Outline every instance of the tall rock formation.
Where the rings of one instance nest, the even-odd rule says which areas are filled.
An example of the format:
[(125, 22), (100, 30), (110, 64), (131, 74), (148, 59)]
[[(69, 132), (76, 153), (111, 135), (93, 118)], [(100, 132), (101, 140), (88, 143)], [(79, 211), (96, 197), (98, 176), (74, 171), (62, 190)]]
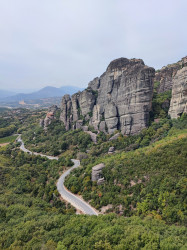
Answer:
[(173, 83), (174, 78), (177, 73), (177, 71), (181, 69), (182, 67), (187, 66), (187, 56), (185, 57), (184, 57), (179, 61), (176, 63), (170, 64), (166, 66), (162, 67), (163, 68), (155, 72), (155, 77), (154, 81), (156, 82), (160, 82), (159, 87), (158, 85), (157, 91), (158, 93), (162, 93), (164, 92), (172, 89)]
[(173, 81), (172, 96), (170, 104), (169, 114), (171, 117), (172, 118), (177, 118), (181, 116), (183, 112), (184, 113), (187, 113), (187, 66), (185, 67), (184, 67), (180, 70), (178, 70), (175, 77)]
[(76, 93), (71, 98), (69, 95), (65, 95), (62, 99), (60, 120), (64, 123), (67, 130), (71, 128), (77, 128), (77, 124), (88, 124), (92, 126), (97, 130), (105, 131), (111, 134), (117, 130), (121, 130), (123, 134), (129, 135), (130, 134), (135, 134), (139, 132), (148, 125), (149, 113), (151, 109), (151, 105), (153, 93), (153, 80), (155, 73), (154, 69), (145, 65), (141, 59), (131, 59), (121, 58), (111, 62), (104, 73), (98, 79), (98, 77), (89, 83), (88, 88), (81, 92)]
[(45, 119), (40, 119), (40, 122), (39, 123), (41, 127), (44, 127), (44, 130), (47, 130), (47, 127), (51, 124), (52, 120), (56, 119), (55, 118), (55, 115), (58, 109), (59, 111), (59, 108), (55, 105), (54, 105), (50, 107), (49, 107), (48, 111), (46, 115)]

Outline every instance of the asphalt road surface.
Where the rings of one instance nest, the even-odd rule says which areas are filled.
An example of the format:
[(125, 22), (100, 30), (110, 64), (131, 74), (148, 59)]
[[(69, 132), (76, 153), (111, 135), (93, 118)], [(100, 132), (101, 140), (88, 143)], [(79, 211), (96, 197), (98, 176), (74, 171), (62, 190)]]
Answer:
[(74, 161), (74, 166), (72, 167), (62, 174), (57, 183), (57, 189), (60, 194), (61, 194), (62, 198), (70, 203), (76, 208), (83, 212), (84, 214), (93, 215), (98, 215), (98, 213), (87, 203), (78, 197), (73, 194), (65, 188), (64, 184), (65, 178), (72, 170), (80, 166), (80, 162), (81, 161), (72, 159), (73, 163)]
[(21, 143), (20, 149), (25, 152), (31, 154), (35, 155), (39, 155), (43, 157), (45, 157), (51, 160), (58, 160), (58, 157), (50, 156), (49, 156), (35, 152), (31, 152), (31, 151), (25, 148), (23, 140), (21, 139), (21, 135), (19, 135), (19, 137), (17, 139), (18, 142), (22, 142)]
[[(57, 189), (60, 194), (62, 198), (68, 202), (77, 209), (81, 211), (85, 214), (92, 215), (98, 215), (98, 213), (87, 203), (66, 189), (64, 185), (65, 177), (68, 176), (71, 171), (76, 168), (80, 166), (80, 161), (78, 160), (72, 159), (73, 163), (74, 163), (73, 167), (70, 168), (61, 175), (57, 183)], [(43, 157), (46, 157), (51, 160), (58, 160), (58, 157), (50, 156), (34, 152), (32, 152), (29, 150), (25, 148), (23, 140), (21, 139), (21, 135), (18, 136), (17, 141), (21, 143), (20, 149), (25, 152), (30, 154), (39, 155)]]

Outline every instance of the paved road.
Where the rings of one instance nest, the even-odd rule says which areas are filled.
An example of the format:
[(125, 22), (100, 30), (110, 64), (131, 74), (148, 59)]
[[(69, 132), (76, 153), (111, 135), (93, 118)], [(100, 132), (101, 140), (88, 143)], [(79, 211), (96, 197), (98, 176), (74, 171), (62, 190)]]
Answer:
[(91, 206), (81, 199), (73, 194), (65, 188), (64, 184), (65, 178), (72, 170), (80, 166), (80, 162), (81, 161), (72, 159), (73, 163), (74, 161), (74, 166), (69, 169), (64, 173), (62, 174), (57, 183), (57, 189), (60, 194), (61, 194), (62, 198), (69, 202), (70, 203), (76, 208), (80, 210), (85, 214), (92, 215), (98, 215), (98, 214)]
[(58, 160), (58, 157), (50, 156), (49, 156), (35, 152), (31, 152), (30, 150), (26, 149), (23, 141), (21, 138), (21, 135), (19, 135), (19, 137), (17, 139), (18, 142), (22, 142), (21, 143), (20, 149), (25, 152), (30, 154), (39, 155), (43, 157), (45, 157), (51, 160)]
[[(78, 160), (72, 159), (74, 166), (69, 169), (62, 174), (57, 183), (57, 189), (63, 199), (70, 203), (73, 206), (81, 211), (85, 214), (92, 215), (98, 215), (98, 213), (87, 203), (76, 196), (66, 189), (64, 185), (65, 177), (68, 176), (71, 171), (76, 168), (80, 166), (80, 161)], [(46, 157), (51, 160), (58, 160), (58, 157), (48, 156), (43, 154), (35, 153), (37, 152), (32, 152), (29, 150), (25, 148), (23, 140), (21, 139), (21, 135), (19, 135), (19, 137), (17, 139), (18, 142), (22, 142), (21, 143), (20, 149), (25, 152), (30, 154), (39, 155), (43, 157)]]

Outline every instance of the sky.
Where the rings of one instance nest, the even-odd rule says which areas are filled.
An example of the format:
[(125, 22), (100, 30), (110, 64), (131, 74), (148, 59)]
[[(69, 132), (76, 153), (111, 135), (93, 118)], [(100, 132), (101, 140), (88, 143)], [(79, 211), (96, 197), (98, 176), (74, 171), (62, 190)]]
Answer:
[(187, 18), (187, 0), (65, 0), (0, 0), (0, 89), (38, 89), (49, 85), (57, 87), (68, 85), (72, 85), (84, 88), (94, 78), (101, 75), (106, 69), (110, 61), (120, 57), (133, 58), (139, 58), (143, 59), (146, 65), (151, 66), (157, 69), (170, 63), (176, 62), (187, 55), (187, 34), (186, 30)]

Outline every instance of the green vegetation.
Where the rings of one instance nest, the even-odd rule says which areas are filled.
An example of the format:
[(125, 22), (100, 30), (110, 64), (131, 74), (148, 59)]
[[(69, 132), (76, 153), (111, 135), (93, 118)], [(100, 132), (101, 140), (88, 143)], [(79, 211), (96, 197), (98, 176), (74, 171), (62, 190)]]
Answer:
[(11, 125), (5, 128), (0, 128), (0, 138), (11, 135), (16, 129), (16, 126), (15, 125)]
[[(153, 107), (154, 112), (151, 117), (149, 127), (142, 130), (140, 134), (126, 137), (119, 133), (118, 139), (109, 142), (111, 136), (100, 132), (97, 137), (98, 144), (93, 143), (89, 135), (80, 130), (66, 131), (59, 119), (59, 112), (56, 118), (45, 131), (39, 125), (39, 119), (45, 117), (45, 111), (11, 110), (0, 110), (0, 130), (4, 131), (10, 126), (14, 127), (13, 133), (21, 133), (26, 146), (32, 151), (59, 156), (59, 160), (50, 160), (37, 156), (26, 154), (19, 150), (19, 143), (14, 142), (15, 136), (1, 137), (0, 143), (11, 142), (6, 147), (0, 148), (0, 249), (46, 249), (50, 250), (73, 249), (149, 249), (187, 249), (186, 241), (187, 231), (185, 227), (186, 221), (186, 208), (187, 186), (186, 169), (187, 147), (187, 115), (182, 115), (178, 120), (172, 120), (167, 117), (168, 102), (170, 98), (170, 93), (159, 94), (155, 92), (154, 96)], [(61, 200), (56, 187), (56, 182), (62, 172), (72, 164), (71, 158), (80, 157), (82, 167), (74, 170), (66, 180), (66, 185), (72, 192), (82, 195), (85, 200), (89, 201), (91, 205), (108, 214), (97, 216), (75, 215), (75, 209)], [(102, 162), (106, 164), (102, 174), (105, 179), (105, 183), (98, 186), (96, 182), (91, 181), (92, 166)], [(112, 155), (108, 155), (108, 150), (113, 145), (116, 152)]]
[(78, 249), (82, 250), (91, 249), (106, 249), (110, 250), (115, 249), (130, 249), (134, 250), (145, 249), (172, 249), (177, 250), (186, 248), (185, 242), (186, 234), (186, 229), (183, 227), (172, 226), (170, 227), (157, 220), (154, 220), (148, 217), (144, 221), (137, 217), (126, 218), (117, 216), (113, 214), (98, 217), (92, 216), (87, 216), (63, 215), (55, 213), (45, 212), (38, 209), (26, 208), (24, 206), (16, 207), (16, 205), (8, 208), (4, 208), (3, 212), (6, 213), (6, 217), (2, 216), (0, 239), (0, 246), (4, 249), (42, 249), (55, 249), (59, 250)]
[(25, 132), (23, 132), (23, 138), (26, 145), (31, 151), (40, 152), (55, 156), (63, 154), (65, 151), (69, 150), (73, 153), (80, 151), (85, 152), (88, 147), (91, 147), (92, 143), (90, 135), (83, 132), (83, 131), (79, 130), (69, 131), (67, 132), (61, 122), (55, 120), (51, 123), (46, 132), (40, 127), (36, 124), (32, 124), (30, 128)]
[(180, 226), (168, 226), (162, 221), (147, 216), (144, 220), (138, 217), (125, 218), (112, 214), (104, 216), (102, 215), (98, 217), (94, 216), (79, 215), (79, 216), (74, 215), (74, 209), (64, 204), (60, 199), (55, 185), (55, 181), (58, 177), (58, 172), (64, 169), (64, 164), (63, 160), (57, 161), (52, 161), (39, 157), (27, 155), (10, 145), (7, 148), (0, 151), (1, 170), (0, 197), (0, 249), (42, 249), (80, 249), (162, 249), (185, 249), (186, 229)]
[(16, 135), (14, 136), (9, 136), (1, 138), (0, 139), (0, 144), (6, 143), (10, 143), (15, 141), (17, 137)]
[[(140, 148), (133, 151), (134, 143), (128, 146), (128, 150), (124, 146), (125, 151), (120, 150), (120, 152), (113, 155), (107, 155), (100, 151), (96, 155), (91, 151), (87, 158), (81, 161), (82, 168), (77, 169), (66, 179), (66, 187), (74, 192), (82, 195), (85, 200), (90, 201), (90, 204), (99, 209), (109, 204), (113, 205), (107, 212), (114, 212), (127, 216), (138, 215), (142, 217), (149, 215), (171, 224), (175, 223), (182, 224), (186, 224), (186, 197), (187, 183), (186, 174), (187, 130), (187, 116), (183, 115), (180, 119), (173, 121), (171, 129), (164, 131), (166, 135), (156, 142), (148, 142), (149, 147), (143, 147), (147, 133), (142, 138), (140, 144), (135, 146)], [(103, 176), (105, 179), (105, 184), (99, 186), (95, 183), (91, 181), (91, 170), (93, 166), (102, 162), (107, 166), (103, 170)], [(115, 145), (120, 147), (124, 144), (124, 140), (119, 137)], [(135, 137), (127, 137), (127, 145), (129, 145), (129, 141), (134, 142)], [(158, 131), (153, 130), (154, 132), (150, 138), (154, 138)], [(167, 121), (160, 129), (163, 133), (163, 127), (166, 127)], [(146, 131), (152, 130), (149, 127)], [(140, 139), (139, 135), (136, 139)]]
[(52, 210), (59, 210), (61, 212), (65, 213), (66, 211), (63, 203), (60, 201), (58, 192), (55, 183), (59, 177), (59, 173), (63, 171), (66, 166), (72, 165), (72, 161), (70, 165), (69, 163), (70, 159), (63, 157), (58, 160), (60, 161), (55, 160), (51, 161), (45, 158), (24, 153), (17, 148), (10, 144), (9, 146), (0, 150), (0, 157), (1, 163), (0, 167), (1, 171), (0, 198), (0, 203), (9, 206), (13, 204), (27, 204), (29, 207), (37, 203), (41, 203), (41, 205), (37, 204), (43, 209)]
[(162, 93), (158, 93), (157, 91), (160, 84), (160, 82), (155, 82), (154, 85), (154, 90), (152, 104), (152, 111), (150, 113), (150, 118), (153, 122), (154, 119), (163, 118), (167, 118), (167, 116), (170, 104), (171, 96), (171, 90)]

